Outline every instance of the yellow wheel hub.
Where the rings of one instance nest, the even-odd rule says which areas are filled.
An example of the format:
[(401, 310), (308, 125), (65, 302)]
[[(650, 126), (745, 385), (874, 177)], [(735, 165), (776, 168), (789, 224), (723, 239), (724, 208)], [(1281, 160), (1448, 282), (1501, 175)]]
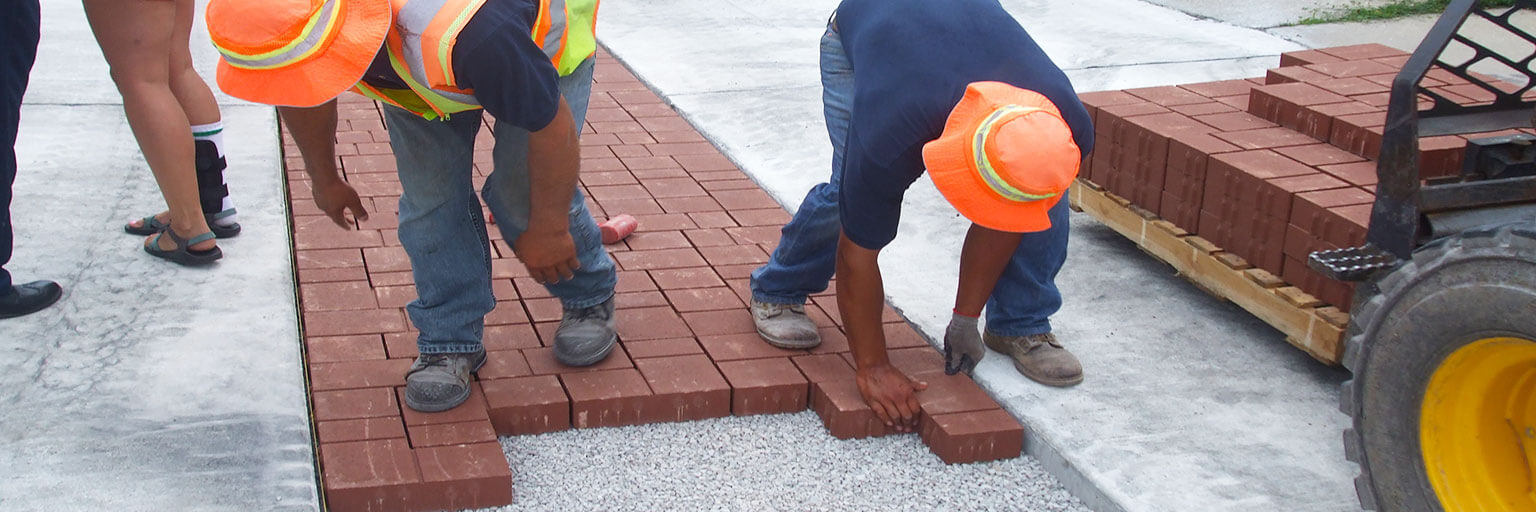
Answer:
[(1420, 422), (1420, 440), (1428, 477), (1446, 512), (1491, 512), (1536, 511), (1536, 342), (1515, 338), (1488, 338), (1469, 344), (1450, 355), (1433, 374), (1423, 401)]

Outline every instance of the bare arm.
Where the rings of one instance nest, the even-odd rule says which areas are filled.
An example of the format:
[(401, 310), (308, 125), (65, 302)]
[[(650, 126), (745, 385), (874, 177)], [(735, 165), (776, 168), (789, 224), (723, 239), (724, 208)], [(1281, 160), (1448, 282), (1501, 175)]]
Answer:
[(857, 380), (862, 396), (881, 420), (900, 431), (914, 431), (920, 407), (914, 393), (926, 388), (926, 383), (912, 381), (890, 365), (880, 318), (884, 302), (883, 283), (878, 265), (879, 251), (860, 247), (842, 234), (838, 245), (836, 274), (838, 278), (837, 301), (857, 368)]
[(963, 372), (970, 374), (987, 352), (978, 330), (979, 315), (991, 295), (997, 281), (1005, 269), (1022, 238), (1023, 234), (998, 231), (973, 224), (967, 234), (962, 250), (954, 314), (946, 330), (944, 341), (945, 371), (951, 375)]
[(561, 97), (555, 119), (543, 129), (530, 133), (530, 150), (529, 154), (531, 197), (529, 225), (514, 245), (514, 250), (536, 280), (547, 283), (553, 283), (573, 276), (574, 270), (580, 266), (569, 230), (569, 208), (579, 178), (580, 150), (575, 123), (568, 105)]
[(292, 135), (304, 160), (306, 172), (312, 181), (315, 202), (336, 224), (346, 230), (352, 227), (343, 214), (349, 208), (358, 220), (367, 221), (368, 215), (356, 193), (339, 175), (335, 162), (335, 145), (334, 140), (337, 123), (336, 102), (332, 101), (313, 107), (277, 107), (283, 122)]
[(878, 264), (879, 251), (862, 248), (843, 235), (839, 239), (836, 263), (836, 275), (838, 279), (836, 294), (839, 311), (847, 331), (851, 349), (858, 367), (862, 368), (889, 365), (880, 317), (884, 301), (883, 281)]
[(967, 234), (962, 251), (959, 272), (959, 280), (955, 305), (955, 312), (973, 317), (979, 315), (992, 293), (994, 287), (1023, 237), (1023, 233), (1012, 233), (994, 230), (973, 224)]

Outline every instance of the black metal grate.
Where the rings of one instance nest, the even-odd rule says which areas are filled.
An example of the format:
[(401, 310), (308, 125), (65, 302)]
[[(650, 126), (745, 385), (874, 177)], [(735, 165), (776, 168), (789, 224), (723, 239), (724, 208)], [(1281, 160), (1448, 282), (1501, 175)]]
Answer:
[[(1516, 0), (1514, 8), (1483, 9), (1479, 0), (1453, 0), (1393, 80), (1377, 169), (1378, 183), (1365, 246), (1312, 254), (1308, 265), (1332, 278), (1352, 281), (1368, 279), (1373, 274), (1407, 260), (1432, 234), (1425, 214), (1536, 201), (1536, 178), (1524, 176), (1495, 177), (1464, 171), (1458, 179), (1426, 185), (1421, 180), (1419, 138), (1438, 135), (1473, 134), (1532, 127), (1536, 101), (1536, 34), (1515, 24), (1516, 15), (1536, 8), (1536, 0)], [(1500, 151), (1514, 155), (1520, 148), (1506, 145), (1487, 154), (1496, 157)], [(1504, 78), (1476, 71), (1492, 67), (1504, 70)], [(1517, 56), (1500, 53), (1511, 47), (1525, 47)], [(1470, 57), (1459, 61), (1448, 53), (1470, 53)]]
[[(1486, 9), (1478, 6), (1464, 15), (1452, 33), (1437, 35), (1433, 29), (1425, 42), (1429, 43), (1437, 37), (1443, 38), (1430, 69), (1439, 70), (1445, 74), (1428, 73), (1432, 86), (1427, 85), (1422, 75), (1417, 84), (1420, 98), (1429, 102), (1431, 106), (1419, 110), (1419, 135), (1427, 136), (1499, 130), (1532, 125), (1527, 107), (1536, 107), (1536, 70), (1531, 69), (1536, 60), (1536, 35), (1512, 22), (1517, 12), (1527, 9), (1536, 9), (1536, 0), (1517, 0), (1515, 7)], [(1489, 47), (1491, 42), (1474, 37), (1469, 28), (1498, 28), (1493, 35), (1526, 42), (1530, 48), (1521, 56), (1504, 55)], [(1464, 87), (1462, 96), (1492, 96), (1492, 101), (1459, 101), (1444, 94), (1448, 90), (1438, 84), (1454, 80), (1450, 87)], [(1448, 60), (1449, 53), (1463, 48), (1473, 55), (1458, 64)], [(1474, 68), (1491, 66), (1495, 63), (1505, 70), (1503, 77), (1477, 72)], [(1472, 88), (1476, 92), (1468, 95), (1465, 88)], [(1511, 82), (1516, 78), (1523, 79), (1523, 83)], [(1472, 23), (1475, 19), (1485, 23)]]

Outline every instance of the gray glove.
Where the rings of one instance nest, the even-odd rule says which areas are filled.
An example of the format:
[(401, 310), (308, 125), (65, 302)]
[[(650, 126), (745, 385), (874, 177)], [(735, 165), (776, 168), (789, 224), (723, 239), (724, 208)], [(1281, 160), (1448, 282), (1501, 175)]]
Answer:
[(954, 314), (948, 326), (944, 340), (945, 371), (950, 376), (964, 371), (968, 376), (986, 354), (986, 349), (980, 338), (977, 323), (979, 319), (958, 314)]

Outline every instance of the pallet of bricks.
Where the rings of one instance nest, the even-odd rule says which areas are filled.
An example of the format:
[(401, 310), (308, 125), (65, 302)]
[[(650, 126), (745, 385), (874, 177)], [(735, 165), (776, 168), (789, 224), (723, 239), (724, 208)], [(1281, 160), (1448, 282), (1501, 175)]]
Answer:
[[(1081, 94), (1096, 125), (1096, 146), (1072, 194), (1074, 205), (1112, 226), (1208, 290), (1243, 306), (1286, 333), (1290, 341), (1325, 363), (1338, 363), (1353, 285), (1329, 279), (1306, 267), (1310, 252), (1363, 245), (1377, 181), (1376, 159), (1380, 150), (1391, 83), (1409, 54), (1386, 46), (1372, 44), (1285, 53), (1266, 77)], [(1466, 140), (1508, 133), (1420, 138), (1421, 179), (1457, 176)], [(1493, 95), (1442, 70), (1432, 70), (1421, 84), (1443, 97), (1464, 105), (1492, 102)], [(1195, 255), (1169, 247), (1173, 239), (1183, 242)]]

